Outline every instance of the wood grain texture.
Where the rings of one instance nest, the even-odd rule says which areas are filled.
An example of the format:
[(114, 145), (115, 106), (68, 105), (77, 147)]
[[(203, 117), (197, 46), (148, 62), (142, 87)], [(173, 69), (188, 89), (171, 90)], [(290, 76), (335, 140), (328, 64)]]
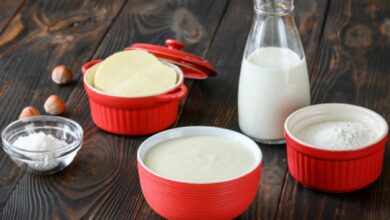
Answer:
[(134, 43), (139, 43), (141, 42), (164, 45), (165, 40), (170, 38), (182, 41), (187, 45), (183, 49), (197, 55), (202, 56), (206, 53), (215, 31), (217, 28), (222, 14), (228, 1), (214, 2), (191, 0), (132, 0), (127, 4), (117, 22), (110, 30), (107, 37), (102, 43), (97, 52), (94, 58), (103, 58)]
[[(389, 19), (390, 5), (388, 1), (332, 1), (330, 7), (322, 40), (318, 49), (314, 67), (312, 73), (312, 92), (315, 103), (334, 102), (352, 103), (373, 109), (382, 115), (389, 121), (390, 117), (390, 88), (388, 84), (390, 80), (390, 64), (387, 60), (390, 56), (390, 38)], [(390, 169), (390, 153), (387, 145), (383, 172), (381, 177), (373, 184), (357, 192), (342, 194), (331, 194), (313, 191), (296, 183), (292, 177), (288, 174), (283, 191), (278, 212), (278, 219), (389, 219), (390, 215)]]
[[(93, 58), (103, 58), (135, 42), (144, 42), (162, 44), (165, 39), (172, 38), (184, 41), (187, 45), (186, 50), (205, 57), (214, 64), (220, 72), (220, 76), (202, 81), (186, 80), (190, 92), (175, 126), (206, 125), (225, 127), (238, 131), (236, 100), (241, 59), (252, 16), (252, 0), (225, 0), (213, 1), (191, 0), (92, 0), (80, 1), (26, 0), (22, 7), (12, 7), (2, 16), (9, 17), (15, 14), (11, 20), (0, 22), (6, 29), (0, 33), (0, 95), (1, 127), (14, 120), (25, 105), (41, 106), (47, 96), (55, 92), (67, 100), (68, 110), (66, 116), (79, 122), (85, 130), (84, 145), (73, 163), (62, 172), (52, 176), (36, 176), (22, 173), (4, 153), (0, 150), (0, 219), (161, 219), (146, 203), (140, 190), (136, 168), (136, 152), (139, 145), (147, 137), (126, 137), (109, 134), (98, 129), (91, 121), (87, 98), (83, 90), (79, 73), (81, 64)], [(314, 102), (348, 102), (370, 107), (390, 119), (389, 107), (390, 89), (386, 84), (390, 81), (390, 64), (386, 62), (389, 56), (390, 32), (389, 5), (388, 0), (374, 1), (332, 1), (330, 6), (326, 0), (313, 1), (297, 0), (295, 10), (297, 24), (305, 49), (310, 72)], [(346, 194), (329, 194), (313, 191), (297, 184), (287, 172), (285, 147), (260, 145), (265, 159), (259, 192), (253, 204), (239, 219), (389, 219), (390, 171), (385, 167), (390, 165), (390, 153), (387, 149), (383, 174), (377, 183), (358, 192)], [(69, 86), (61, 87), (51, 82), (49, 74), (54, 65), (65, 63), (75, 71), (76, 81)], [(2, 5), (16, 5), (19, 1), (15, 0), (12, 4), (9, 0)]]
[[(23, 218), (37, 219), (42, 218), (76, 219), (85, 218), (110, 219), (159, 218), (154, 212), (150, 212), (149, 208), (144, 201), (139, 186), (136, 168), (136, 152), (139, 145), (146, 137), (125, 137), (108, 134), (97, 128), (91, 121), (87, 99), (80, 80), (76, 84), (67, 102), (68, 109), (67, 116), (80, 122), (85, 131), (84, 145), (73, 163), (65, 170), (57, 175), (44, 177), (37, 177), (26, 174), (18, 183), (4, 208), (2, 217), (6, 219)], [(212, 1), (208, 2), (172, 0), (164, 1), (146, 1), (134, 0), (126, 4), (96, 51), (94, 58), (103, 58), (116, 51), (135, 42), (162, 43), (165, 38), (176, 38), (184, 41), (190, 46), (185, 49), (201, 55), (207, 50), (211, 37), (217, 28), (227, 1)], [(18, 208), (23, 206), (23, 212)]]
[[(217, 33), (207, 57), (214, 64), (221, 74), (220, 76), (203, 81), (194, 81), (194, 85), (186, 103), (181, 117), (177, 126), (204, 125), (208, 125), (229, 128), (240, 132), (237, 119), (237, 103), (238, 81), (242, 56), (253, 15), (253, 8), (252, 1), (236, 1), (232, 0)], [(260, 145), (264, 157), (264, 161), (260, 186), (256, 199), (249, 209), (239, 219), (273, 219), (276, 214), (279, 197), (287, 170), (285, 149), (284, 145), (274, 146)], [(317, 48), (326, 7), (327, 1), (316, 2), (296, 1), (296, 8), (297, 26), (302, 36), (303, 43), (307, 54), (309, 66), (313, 65), (313, 55)], [(237, 23), (238, 16), (240, 19), (239, 26)]]
[(24, 1), (22, 0), (14, 0), (12, 1), (3, 1), (1, 2), (0, 11), (0, 33), (2, 33), (4, 29), (9, 23), (12, 19), (15, 14), (22, 5)]
[[(88, 2), (54, 1), (49, 0), (43, 1), (27, 1), (13, 18), (7, 27), (0, 36), (0, 102), (4, 103), (0, 107), (3, 117), (0, 118), (0, 125), (3, 129), (7, 124), (17, 118), (22, 108), (28, 105), (36, 105), (43, 113), (43, 103), (50, 94), (59, 94), (65, 101), (77, 83), (65, 87), (59, 86), (52, 82), (50, 76), (53, 66), (64, 63), (77, 73), (80, 65), (91, 57), (100, 40), (111, 23), (115, 15), (123, 5), (124, 1), (120, 0), (107, 3), (103, 1)], [(23, 175), (5, 153), (1, 150), (0, 155), (0, 217), (3, 212), (3, 208)], [(75, 74), (75, 82), (79, 78), (79, 74)]]

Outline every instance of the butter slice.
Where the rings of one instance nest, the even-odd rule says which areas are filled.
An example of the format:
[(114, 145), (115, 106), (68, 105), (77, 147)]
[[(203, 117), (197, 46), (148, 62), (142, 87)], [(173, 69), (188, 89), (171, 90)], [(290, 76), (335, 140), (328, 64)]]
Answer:
[(102, 91), (115, 96), (137, 97), (158, 94), (173, 88), (176, 84), (177, 80), (177, 74), (175, 70), (159, 61), (155, 56), (145, 51), (135, 50), (118, 52), (112, 55), (100, 64), (95, 75), (94, 84), (95, 88)]

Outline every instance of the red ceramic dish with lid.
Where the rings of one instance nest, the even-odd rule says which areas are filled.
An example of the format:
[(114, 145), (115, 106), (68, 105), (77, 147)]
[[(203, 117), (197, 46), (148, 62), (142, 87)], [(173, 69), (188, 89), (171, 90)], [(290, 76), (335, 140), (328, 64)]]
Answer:
[[(360, 189), (374, 182), (381, 175), (384, 157), (385, 147), (388, 137), (388, 127), (387, 123), (383, 117), (371, 110), (362, 107), (346, 104), (338, 104), (319, 104), (303, 108), (291, 114), (287, 119), (285, 123), (285, 135), (287, 147), (287, 151), (288, 167), (291, 174), (298, 182), (308, 187), (322, 191), (333, 192), (348, 192)], [(297, 132), (304, 127), (320, 122), (329, 121), (339, 121), (341, 120), (352, 121), (365, 123), (377, 131), (375, 140), (367, 145), (352, 150), (339, 150), (321, 149), (301, 141), (297, 136)]]
[[(144, 141), (139, 148), (137, 154), (137, 161), (139, 177), (142, 191), (147, 202), (153, 210), (165, 218), (170, 219), (201, 219), (205, 220), (212, 219), (233, 219), (245, 211), (250, 205), (254, 199), (259, 187), (260, 181), (262, 162), (262, 155), (261, 151), (255, 142), (249, 138), (237, 132), (221, 128), (202, 126), (194, 126), (192, 127), (184, 127), (172, 129), (156, 134)], [(160, 143), (169, 140), (194, 136), (210, 136), (217, 137), (236, 142), (247, 148), (251, 152), (255, 159), (251, 169), (237, 177), (229, 180), (217, 182), (203, 183), (195, 183), (179, 181), (167, 178), (156, 173), (151, 170), (145, 165), (144, 160), (146, 153), (155, 146)]]
[[(184, 77), (186, 77), (181, 68), (166, 61), (169, 59), (165, 58), (164, 63), (174, 69), (178, 75), (178, 80), (176, 86), (168, 91), (162, 91), (162, 93), (143, 97), (123, 97), (110, 95), (94, 88), (93, 79), (97, 65), (104, 60), (93, 60), (87, 63), (82, 66), (83, 80), (84, 89), (88, 95), (92, 119), (99, 128), (112, 133), (124, 135), (143, 135), (157, 132), (167, 128), (176, 121), (180, 101), (184, 99), (187, 93), (187, 89), (183, 82)], [(190, 77), (194, 71), (190, 72)], [(174, 41), (176, 44), (181, 42)], [(213, 75), (209, 71), (208, 74)], [(125, 49), (129, 50), (130, 48)]]

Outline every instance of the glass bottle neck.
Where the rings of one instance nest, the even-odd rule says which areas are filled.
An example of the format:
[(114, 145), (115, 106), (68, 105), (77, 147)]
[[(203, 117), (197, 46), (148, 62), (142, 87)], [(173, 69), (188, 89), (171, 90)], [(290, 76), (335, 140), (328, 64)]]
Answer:
[(280, 16), (292, 13), (292, 12), (294, 8), (294, 0), (254, 0), (254, 10), (256, 14), (273, 15), (280, 15)]

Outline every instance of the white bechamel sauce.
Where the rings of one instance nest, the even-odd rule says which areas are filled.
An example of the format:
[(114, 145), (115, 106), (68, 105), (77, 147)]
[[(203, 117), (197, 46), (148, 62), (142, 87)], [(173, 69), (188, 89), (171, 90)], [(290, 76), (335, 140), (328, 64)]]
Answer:
[(289, 114), (302, 107), (310, 105), (310, 88), (306, 63), (305, 58), (300, 58), (298, 54), (289, 49), (285, 48), (267, 47), (269, 48), (259, 48), (243, 59), (240, 76), (238, 101), (239, 124), (242, 131), (246, 134), (256, 139), (263, 140), (276, 140), (283, 139), (283, 125), (285, 120)]
[(196, 183), (209, 183), (230, 180), (240, 176), (250, 171), (253, 167), (255, 162), (255, 158), (249, 149), (239, 143), (212, 136), (194, 136), (174, 139), (162, 142), (153, 147), (145, 154), (144, 163), (150, 170), (163, 177), (178, 181)]

